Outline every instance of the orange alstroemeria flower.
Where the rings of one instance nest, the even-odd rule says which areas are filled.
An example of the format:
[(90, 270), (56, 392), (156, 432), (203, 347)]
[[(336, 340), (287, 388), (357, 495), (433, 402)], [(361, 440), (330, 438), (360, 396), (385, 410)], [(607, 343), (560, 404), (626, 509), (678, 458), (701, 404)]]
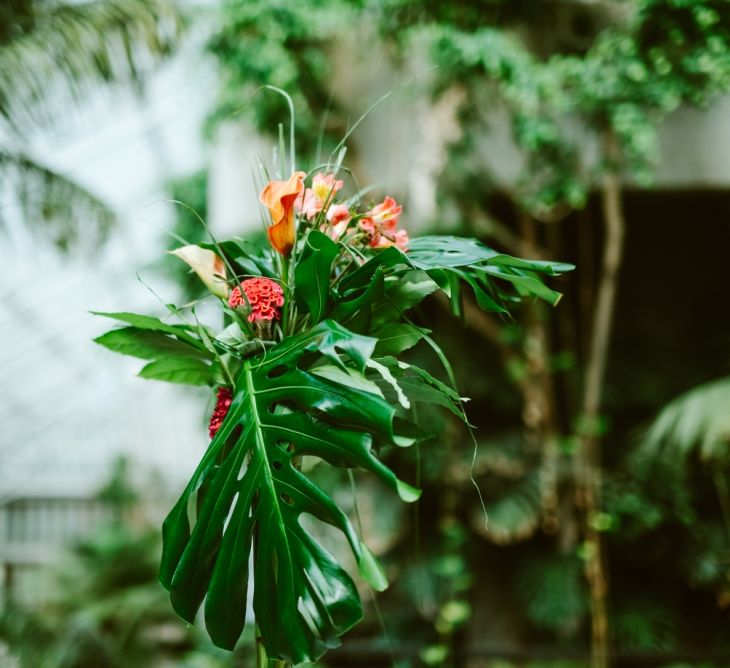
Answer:
[(297, 171), (286, 181), (270, 181), (260, 193), (259, 199), (269, 209), (273, 223), (267, 230), (269, 240), (273, 248), (283, 256), (288, 257), (293, 249), (295, 241), (294, 206), (295, 202), (301, 195), (304, 189), (304, 182), (305, 172)]

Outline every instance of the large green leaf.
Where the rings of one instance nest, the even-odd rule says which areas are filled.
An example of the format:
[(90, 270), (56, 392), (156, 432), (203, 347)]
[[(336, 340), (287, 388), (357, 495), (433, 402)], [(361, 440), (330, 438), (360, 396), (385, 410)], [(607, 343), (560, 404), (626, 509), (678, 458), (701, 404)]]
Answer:
[[(221, 647), (232, 649), (244, 628), (250, 550), (254, 547), (254, 611), (268, 655), (295, 662), (314, 660), (339, 642), (339, 636), (360, 620), (362, 612), (357, 590), (345, 570), (303, 527), (299, 518), (305, 513), (338, 528), (347, 538), (362, 575), (374, 588), (383, 589), (387, 584), (379, 565), (361, 542), (348, 519), (328, 495), (305, 477), (296, 466), (297, 457), (310, 454), (337, 466), (358, 467), (373, 472), (408, 502), (417, 499), (419, 492), (397, 478), (371, 451), (373, 440), (394, 443), (399, 440), (394, 428), (395, 409), (378, 395), (354, 387), (347, 379), (354, 373), (362, 375), (377, 341), (353, 333), (331, 321), (323, 321), (311, 330), (285, 340), (262, 357), (246, 360), (237, 381), (230, 410), (184, 493), (163, 524), (164, 544), (160, 580), (170, 590), (173, 607), (191, 624), (204, 597), (206, 625), (213, 641)], [(313, 371), (323, 361), (347, 372), (341, 384), (333, 373), (325, 377)]]
[[(339, 304), (335, 312), (340, 320), (342, 304), (350, 304), (348, 316), (361, 332), (362, 322), (368, 322), (374, 328), (395, 320), (439, 287), (449, 296), (454, 313), (460, 315), (460, 293), (462, 281), (470, 286), (480, 307), (486, 310), (509, 315), (507, 305), (531, 296), (542, 298), (555, 306), (562, 296), (544, 284), (540, 275), (556, 276), (573, 269), (573, 265), (554, 262), (526, 260), (499, 253), (476, 240), (447, 236), (427, 236), (413, 239), (406, 254), (393, 246), (382, 251), (340, 281), (335, 296)], [(384, 277), (385, 293), (376, 292), (375, 287), (380, 276)], [(366, 312), (367, 318), (361, 317)]]
[(371, 326), (380, 327), (389, 323), (400, 321), (404, 313), (416, 306), (427, 296), (437, 290), (439, 286), (432, 280), (426, 272), (418, 270), (408, 270), (397, 277), (391, 276), (385, 283), (384, 294), (378, 299), (374, 300), (371, 306), (372, 312)]
[(213, 385), (216, 377), (216, 365), (211, 365), (215, 353), (207, 349), (202, 341), (191, 334), (192, 328), (185, 325), (169, 325), (154, 317), (128, 313), (95, 313), (132, 324), (132, 326), (112, 330), (96, 338), (95, 342), (113, 351), (151, 361), (141, 370), (139, 375), (144, 378), (193, 385)]
[(413, 239), (410, 244), (408, 258), (413, 265), (422, 269), (472, 266), (483, 263), (533, 271), (547, 275), (556, 276), (574, 269), (574, 265), (559, 262), (528, 260), (518, 258), (497, 252), (475, 239), (458, 237), (433, 235)]
[(408, 270), (409, 266), (403, 253), (395, 247), (390, 247), (378, 253), (364, 264), (341, 278), (336, 287), (334, 295), (336, 303), (334, 314), (337, 321), (356, 331), (367, 332), (371, 329), (374, 314), (385, 306), (389, 306), (391, 302), (385, 301), (386, 275), (392, 281), (397, 279), (394, 274), (398, 271)]
[(155, 360), (143, 367), (139, 374), (142, 378), (182, 384), (197, 385), (213, 385), (215, 377), (213, 368), (200, 358), (187, 356), (188, 357), (167, 357)]
[(395, 247), (389, 247), (380, 251), (373, 257), (355, 270), (342, 278), (338, 285), (338, 290), (343, 297), (354, 292), (365, 289), (368, 287), (377, 271), (392, 270), (397, 267), (406, 268), (410, 265), (404, 253)]
[(319, 322), (327, 308), (330, 291), (330, 278), (333, 261), (339, 253), (339, 247), (326, 235), (316, 230), (312, 230), (307, 236), (303, 251), (296, 265), (295, 276), (295, 291), (297, 302), (303, 304), (309, 312), (313, 323)]
[(376, 330), (373, 335), (378, 341), (375, 351), (376, 356), (391, 355), (397, 355), (406, 350), (416, 345), (423, 338), (424, 334), (430, 334), (430, 330), (423, 329), (411, 324), (394, 322), (386, 324)]
[(125, 312), (104, 312), (92, 311), (92, 314), (117, 320), (128, 324), (140, 330), (161, 332), (166, 334), (170, 334), (187, 343), (204, 351), (205, 347), (201, 340), (191, 334), (193, 327), (184, 324), (172, 325), (166, 323), (155, 317)]
[[(526, 260), (498, 253), (475, 239), (446, 236), (430, 236), (413, 239), (407, 254), (408, 261), (413, 267), (426, 271), (433, 280), (452, 297), (452, 306), (458, 301), (458, 285), (448, 276), (456, 276), (471, 285), (480, 306), (487, 310), (506, 313), (505, 303), (529, 296), (535, 296), (555, 305), (561, 299), (561, 294), (545, 286), (539, 275), (557, 276), (573, 269), (573, 265), (555, 262)], [(508, 290), (506, 284), (511, 284), (514, 292)]]
[[(368, 376), (380, 389), (387, 400), (394, 404), (398, 401), (398, 391), (403, 392), (410, 402), (436, 404), (448, 409), (466, 423), (468, 423), (463, 407), (463, 402), (468, 401), (460, 396), (450, 387), (419, 367), (405, 363), (391, 356), (378, 358), (377, 362), (388, 370), (392, 380), (387, 379), (375, 371), (371, 370)], [(397, 388), (393, 388), (393, 382), (397, 383)]]
[(144, 359), (153, 360), (165, 357), (193, 357), (207, 359), (211, 355), (184, 341), (179, 340), (159, 331), (141, 329), (137, 327), (125, 327), (118, 329), (112, 330), (94, 339), (95, 342), (115, 352)]

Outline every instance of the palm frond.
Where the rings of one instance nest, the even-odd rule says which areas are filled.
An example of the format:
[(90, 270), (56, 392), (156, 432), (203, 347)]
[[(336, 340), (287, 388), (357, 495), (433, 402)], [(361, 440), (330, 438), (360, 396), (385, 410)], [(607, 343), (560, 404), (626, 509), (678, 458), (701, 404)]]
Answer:
[(515, 570), (516, 592), (530, 621), (537, 627), (563, 635), (568, 635), (577, 631), (588, 610), (582, 564), (576, 556), (567, 554), (550, 555), (534, 553), (523, 562), (518, 563)]
[(647, 595), (638, 594), (631, 598), (618, 598), (617, 603), (617, 608), (614, 619), (615, 634), (617, 643), (622, 649), (635, 652), (668, 651), (676, 648), (679, 623), (673, 610), (667, 606), (665, 600), (654, 600)]
[(724, 378), (700, 385), (674, 399), (662, 409), (644, 435), (639, 450), (641, 454), (652, 457), (661, 456), (685, 459), (695, 452), (706, 462), (727, 461), (730, 450), (730, 378)]
[(94, 85), (116, 81), (133, 81), (160, 58), (172, 51), (182, 26), (181, 18), (172, 0), (92, 0), (85, 2), (52, 3), (35, 12), (30, 26), (0, 45), (0, 114), (16, 129), (53, 119), (60, 99), (80, 100)]
[(488, 523), (484, 528), (483, 515), (475, 512), (473, 517), (472, 526), (489, 540), (498, 545), (507, 545), (525, 540), (532, 536), (539, 527), (542, 514), (542, 499), (540, 478), (538, 470), (534, 470), (515, 481), (511, 481), (506, 490), (495, 499), (486, 503)]
[[(83, 186), (23, 153), (6, 151), (0, 148), (0, 179), (11, 186), (21, 210), (24, 221), (60, 249), (65, 250), (87, 244), (92, 247), (103, 241), (115, 220), (115, 215), (105, 203)], [(0, 215), (0, 230), (5, 222)]]

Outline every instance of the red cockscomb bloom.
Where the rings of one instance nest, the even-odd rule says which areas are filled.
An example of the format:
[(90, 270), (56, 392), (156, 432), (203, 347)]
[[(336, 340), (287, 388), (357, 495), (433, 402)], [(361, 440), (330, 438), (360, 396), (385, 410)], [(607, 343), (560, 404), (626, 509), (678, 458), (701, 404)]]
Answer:
[(219, 387), (217, 394), (217, 402), (209, 423), (209, 434), (211, 439), (214, 437), (224, 420), (229, 410), (232, 400), (232, 394), (229, 388), (223, 387)]
[[(242, 281), (241, 286), (233, 289), (229, 297), (229, 305), (234, 308), (251, 309), (248, 318), (249, 322), (255, 322), (263, 320), (278, 320), (280, 316), (280, 309), (284, 302), (283, 290), (279, 284), (268, 278), (259, 277)], [(242, 287), (245, 297), (241, 293)]]

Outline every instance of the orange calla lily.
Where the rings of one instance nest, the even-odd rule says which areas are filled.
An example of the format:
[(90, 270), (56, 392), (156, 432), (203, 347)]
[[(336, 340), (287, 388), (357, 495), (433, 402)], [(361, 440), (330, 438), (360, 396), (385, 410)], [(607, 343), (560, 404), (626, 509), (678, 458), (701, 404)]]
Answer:
[(288, 257), (295, 243), (294, 203), (301, 194), (304, 188), (303, 180), (306, 174), (301, 171), (297, 171), (286, 181), (270, 181), (260, 193), (259, 199), (269, 209), (273, 223), (267, 230), (269, 240), (273, 248), (283, 256)]

